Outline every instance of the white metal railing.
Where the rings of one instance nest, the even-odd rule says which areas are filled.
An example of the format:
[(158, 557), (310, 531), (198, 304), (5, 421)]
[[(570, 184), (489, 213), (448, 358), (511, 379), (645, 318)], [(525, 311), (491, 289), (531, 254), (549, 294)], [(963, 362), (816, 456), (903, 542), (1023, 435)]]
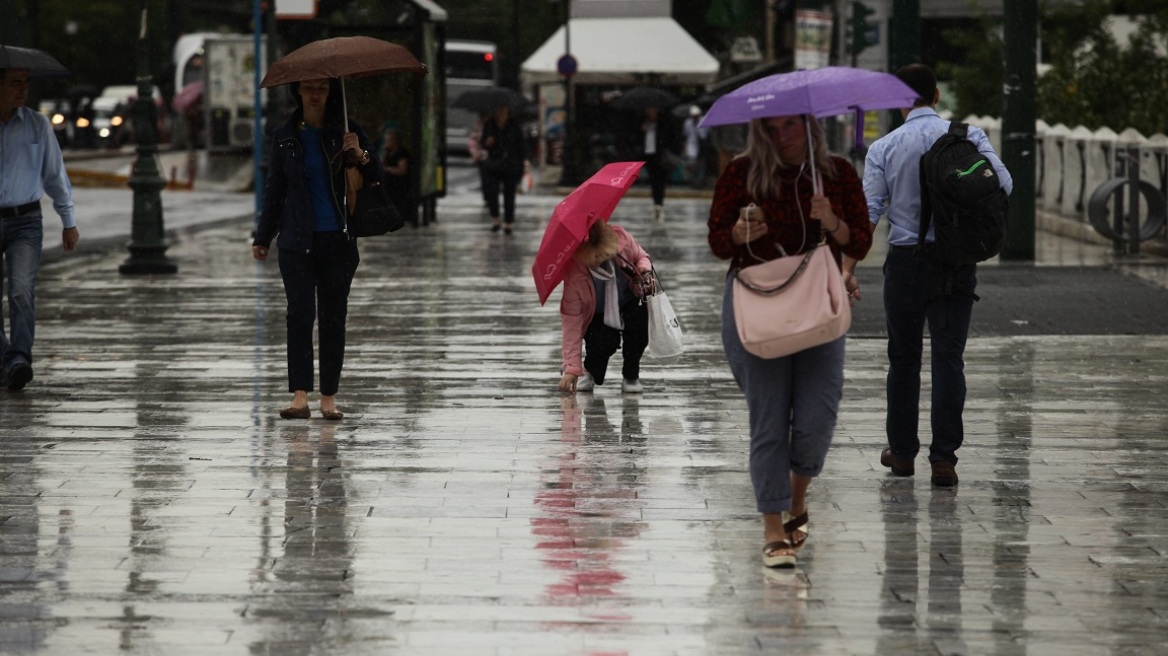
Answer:
[[(1090, 228), (1087, 205), (1094, 191), (1110, 179), (1126, 176), (1131, 151), (1137, 153), (1140, 180), (1152, 186), (1162, 199), (1168, 199), (1168, 136), (1157, 134), (1147, 137), (1130, 128), (1119, 133), (1107, 127), (1092, 131), (1082, 126), (1070, 128), (1062, 124), (1051, 126), (1040, 120), (1036, 123), (1035, 190), (1036, 212), (1055, 217)], [(1001, 127), (1000, 118), (969, 116), (962, 120), (985, 130), (998, 153), (1002, 153)], [(1168, 234), (1162, 229), (1144, 243), (1168, 248)], [(1146, 216), (1148, 208), (1145, 201), (1139, 211), (1141, 217)]]

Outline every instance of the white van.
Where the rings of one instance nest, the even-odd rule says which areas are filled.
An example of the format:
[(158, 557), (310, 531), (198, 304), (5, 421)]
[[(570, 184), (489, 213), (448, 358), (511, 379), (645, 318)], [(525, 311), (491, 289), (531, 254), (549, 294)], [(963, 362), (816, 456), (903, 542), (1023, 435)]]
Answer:
[[(105, 87), (99, 96), (92, 101), (93, 118), (91, 123), (95, 133), (95, 144), (100, 147), (105, 146), (117, 147), (133, 141), (133, 135), (130, 125), (131, 100), (137, 97), (138, 91), (137, 85), (115, 85)], [(162, 105), (162, 97), (158, 87), (154, 86), (152, 92), (153, 99), (157, 108)], [(159, 133), (160, 141), (166, 134)], [(160, 116), (158, 121), (162, 123), (164, 117)]]

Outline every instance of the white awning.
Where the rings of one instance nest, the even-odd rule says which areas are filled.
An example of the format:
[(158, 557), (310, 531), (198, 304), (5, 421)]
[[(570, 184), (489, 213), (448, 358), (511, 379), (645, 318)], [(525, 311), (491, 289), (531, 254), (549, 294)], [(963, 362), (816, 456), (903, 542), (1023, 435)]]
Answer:
[[(571, 53), (578, 63), (575, 82), (579, 84), (644, 84), (649, 73), (657, 76), (654, 82), (664, 85), (689, 84), (706, 84), (714, 81), (719, 71), (719, 62), (671, 17), (647, 18), (572, 18), (569, 23)], [(565, 53), (565, 30), (563, 26), (522, 64), (521, 76), (524, 86), (562, 81), (557, 69), (557, 62)]]

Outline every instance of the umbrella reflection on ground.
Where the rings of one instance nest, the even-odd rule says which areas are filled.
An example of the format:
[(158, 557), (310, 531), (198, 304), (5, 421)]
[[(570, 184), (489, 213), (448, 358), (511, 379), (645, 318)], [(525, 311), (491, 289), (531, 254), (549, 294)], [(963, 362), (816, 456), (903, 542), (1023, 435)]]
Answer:
[[(591, 393), (561, 398), (562, 417), (561, 434), (563, 447), (557, 472), (544, 482), (544, 489), (535, 496), (535, 503), (543, 514), (531, 520), (533, 533), (539, 538), (535, 548), (541, 550), (541, 560), (547, 567), (563, 573), (563, 578), (547, 587), (547, 602), (556, 605), (578, 605), (581, 609), (581, 623), (586, 627), (597, 621), (610, 622), (631, 621), (631, 616), (623, 608), (621, 587), (627, 576), (617, 568), (616, 552), (624, 546), (626, 539), (639, 537), (642, 527), (636, 489), (627, 486), (627, 478), (621, 474), (624, 467), (615, 467), (610, 453), (622, 439), (620, 428), (609, 422), (602, 401), (593, 399)], [(580, 628), (562, 623), (549, 623), (549, 628)], [(631, 471), (636, 467), (630, 458), (627, 469)], [(584, 427), (586, 417), (590, 426), (586, 434)], [(621, 423), (626, 424), (630, 419), (624, 416)], [(628, 449), (619, 452), (627, 457)]]

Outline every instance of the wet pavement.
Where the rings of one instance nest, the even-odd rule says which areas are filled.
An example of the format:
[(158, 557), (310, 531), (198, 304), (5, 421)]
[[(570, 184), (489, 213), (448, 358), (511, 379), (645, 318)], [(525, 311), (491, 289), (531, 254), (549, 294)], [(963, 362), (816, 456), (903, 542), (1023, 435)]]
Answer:
[[(465, 189), (440, 203), (438, 224), (365, 241), (350, 304), (348, 355), (339, 401), (345, 420), (282, 421), (275, 413), (286, 404), (282, 289), (276, 265), (250, 260), (248, 197), (219, 194), (214, 212), (193, 197), (164, 192), (166, 211), (203, 216), (173, 233), (177, 276), (119, 276), (124, 249), (98, 248), (46, 262), (40, 281), (36, 377), (23, 393), (0, 392), (0, 652), (59, 654), (686, 654), (1164, 654), (1168, 634), (1168, 339), (1162, 327), (1139, 334), (988, 334), (970, 339), (966, 434), (956, 489), (932, 489), (926, 476), (895, 480), (877, 464), (883, 438), (885, 342), (864, 330), (849, 339), (845, 392), (835, 444), (809, 498), (812, 535), (795, 571), (770, 571), (761, 566), (762, 533), (747, 474), (747, 409), (724, 363), (718, 331), (723, 264), (709, 256), (703, 224), (709, 201), (668, 199), (665, 225), (652, 225), (646, 197), (623, 200), (615, 215), (650, 251), (686, 329), (687, 353), (677, 364), (643, 363), (644, 394), (632, 397), (609, 385), (573, 398), (557, 394), (559, 351), (558, 293), (539, 308), (529, 269), (544, 223), (558, 197), (523, 196), (514, 237), (490, 234), (475, 195)], [(1117, 268), (1105, 248), (1043, 236), (1039, 264), (1085, 265), (1157, 280), (1165, 267), (1151, 258)], [(112, 208), (115, 200), (78, 190), (79, 206)], [(881, 311), (873, 293), (857, 307), (858, 323)], [(878, 280), (879, 249), (863, 264), (865, 280)], [(121, 239), (107, 223), (106, 246)]]

